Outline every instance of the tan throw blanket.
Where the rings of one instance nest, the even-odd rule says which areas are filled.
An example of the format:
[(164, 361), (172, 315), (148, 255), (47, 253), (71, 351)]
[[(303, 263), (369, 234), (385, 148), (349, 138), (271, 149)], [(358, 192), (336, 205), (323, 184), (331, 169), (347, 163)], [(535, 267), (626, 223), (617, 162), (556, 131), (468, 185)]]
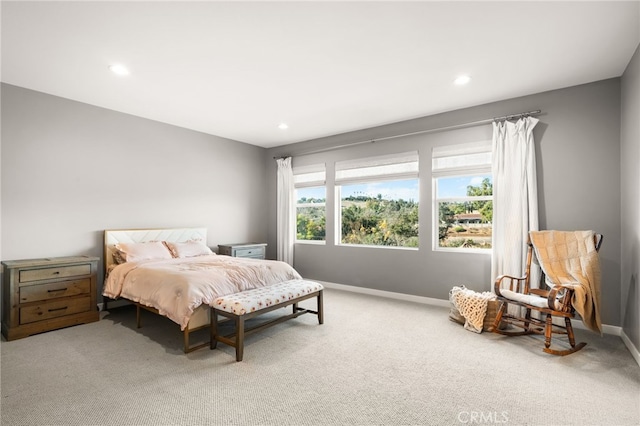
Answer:
[(530, 236), (537, 258), (549, 285), (558, 284), (572, 287), (574, 291), (572, 302), (574, 308), (580, 315), (586, 327), (596, 332), (602, 333), (600, 313), (600, 297), (601, 273), (598, 254), (596, 250), (593, 231), (531, 231)]

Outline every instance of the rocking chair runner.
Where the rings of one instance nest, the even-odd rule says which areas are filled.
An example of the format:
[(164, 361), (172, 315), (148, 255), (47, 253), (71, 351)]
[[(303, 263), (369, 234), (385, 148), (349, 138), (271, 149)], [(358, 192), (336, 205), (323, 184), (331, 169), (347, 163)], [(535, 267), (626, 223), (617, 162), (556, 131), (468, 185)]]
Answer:
[[(545, 345), (544, 352), (556, 355), (568, 355), (581, 349), (587, 344), (583, 342), (576, 344), (571, 319), (575, 317), (575, 310), (572, 304), (573, 288), (563, 285), (555, 285), (547, 290), (541, 287), (546, 287), (543, 272), (540, 281), (540, 288), (530, 288), (530, 279), (531, 265), (534, 254), (534, 246), (529, 239), (525, 274), (522, 278), (504, 275), (498, 277), (494, 285), (494, 290), (501, 305), (495, 319), (492, 332), (510, 336), (518, 336), (530, 334), (545, 334)], [(571, 348), (566, 350), (552, 349), (551, 344), (552, 334), (566, 334)], [(523, 308), (525, 312), (524, 317), (508, 313), (507, 309), (509, 304)], [(601, 234), (594, 234), (594, 240), (596, 251), (601, 247), (603, 237)], [(507, 328), (500, 329), (498, 325), (502, 322), (522, 329), (522, 331), (513, 331)], [(553, 323), (553, 317), (564, 318), (564, 326)], [(532, 311), (540, 312), (540, 318), (532, 317)]]

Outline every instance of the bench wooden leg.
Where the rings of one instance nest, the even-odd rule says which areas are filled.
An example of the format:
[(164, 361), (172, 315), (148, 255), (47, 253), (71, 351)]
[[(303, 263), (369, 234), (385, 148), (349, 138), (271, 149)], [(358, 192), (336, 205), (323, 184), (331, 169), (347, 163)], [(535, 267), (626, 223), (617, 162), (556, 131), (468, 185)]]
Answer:
[(242, 361), (243, 357), (244, 340), (245, 328), (245, 321), (243, 316), (238, 316), (236, 319), (236, 359), (238, 362)]
[(318, 291), (317, 302), (317, 315), (319, 323), (319, 324), (323, 324), (324, 321), (323, 316), (323, 290)]
[(214, 349), (217, 347), (218, 323), (217, 315), (216, 311), (212, 308), (210, 310), (211, 319), (210, 320), (210, 349)]

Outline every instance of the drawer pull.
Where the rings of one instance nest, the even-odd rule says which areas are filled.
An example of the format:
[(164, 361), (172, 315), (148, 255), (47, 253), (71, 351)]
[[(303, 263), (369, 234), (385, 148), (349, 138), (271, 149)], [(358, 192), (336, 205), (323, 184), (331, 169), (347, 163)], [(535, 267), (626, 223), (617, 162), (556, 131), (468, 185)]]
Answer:
[(48, 293), (52, 293), (57, 292), (67, 291), (67, 288), (64, 288), (60, 289), (53, 289), (47, 290)]
[(48, 312), (53, 312), (57, 311), (66, 310), (67, 308), (66, 306), (64, 307), (52, 309), (48, 309)]
[(51, 274), (56, 275), (60, 274), (60, 271), (55, 271)]

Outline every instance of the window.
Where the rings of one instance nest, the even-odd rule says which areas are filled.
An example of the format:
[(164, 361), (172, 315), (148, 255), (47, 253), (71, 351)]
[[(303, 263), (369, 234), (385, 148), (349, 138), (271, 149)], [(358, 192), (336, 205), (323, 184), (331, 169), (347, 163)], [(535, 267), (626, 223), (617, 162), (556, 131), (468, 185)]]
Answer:
[(326, 198), (325, 175), (326, 177), (325, 164), (293, 168), (296, 206), (296, 242), (302, 242), (319, 241), (324, 242), (326, 233), (326, 210), (325, 206)]
[(481, 142), (433, 148), (432, 166), (434, 199), (434, 245), (436, 249), (448, 249), (470, 251), (476, 251), (484, 249), (491, 249), (493, 210), (493, 181), (491, 171), (491, 141)]
[(335, 178), (336, 186), (336, 200), (340, 200), (338, 207), (340, 220), (337, 239), (342, 244), (375, 246), (418, 247), (418, 209), (419, 205), (418, 158), (417, 152), (387, 156), (337, 162)]

